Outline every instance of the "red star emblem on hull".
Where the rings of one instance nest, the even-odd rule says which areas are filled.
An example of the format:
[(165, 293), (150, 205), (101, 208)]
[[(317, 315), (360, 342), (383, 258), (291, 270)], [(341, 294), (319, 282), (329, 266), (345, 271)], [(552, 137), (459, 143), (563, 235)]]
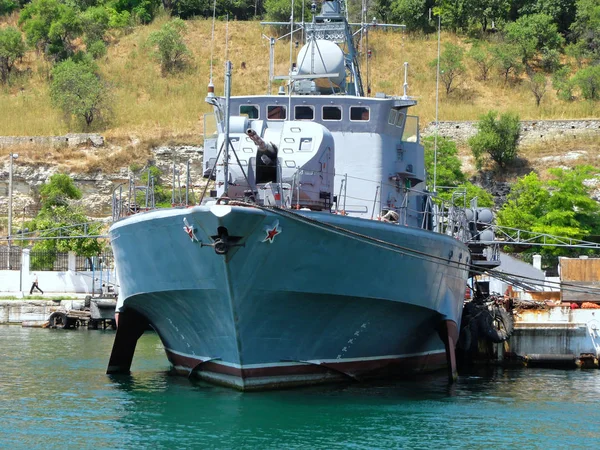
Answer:
[(195, 234), (195, 230), (194, 227), (189, 224), (186, 218), (183, 219), (184, 225), (183, 229), (190, 238), (192, 242), (198, 242), (198, 240)]
[(281, 229), (279, 226), (279, 222), (275, 221), (273, 225), (265, 227), (264, 230), (266, 232), (266, 236), (262, 242), (266, 242), (273, 243), (275, 236), (276, 236), (281, 233)]

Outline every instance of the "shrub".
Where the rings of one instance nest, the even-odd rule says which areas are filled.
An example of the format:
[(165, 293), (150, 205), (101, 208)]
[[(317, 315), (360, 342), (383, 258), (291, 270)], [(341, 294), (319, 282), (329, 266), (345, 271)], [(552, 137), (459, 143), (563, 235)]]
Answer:
[(103, 41), (99, 40), (94, 42), (87, 44), (87, 52), (95, 59), (101, 58), (102, 57), (106, 55), (107, 51), (106, 45)]
[(517, 155), (518, 145), (518, 141), (520, 134), (520, 124), (518, 115), (509, 113), (503, 114), (497, 119), (497, 111), (491, 111), (481, 117), (477, 127), (479, 132), (468, 141), (478, 166), (481, 167), (483, 153), (486, 153), (502, 168), (515, 159)]
[(579, 88), (583, 97), (589, 100), (596, 100), (600, 99), (600, 65), (596, 66), (592, 66), (579, 70), (574, 77), (573, 81)]
[(183, 70), (187, 66), (189, 58), (191, 54), (183, 40), (183, 35), (187, 28), (184, 21), (177, 18), (163, 25), (160, 30), (152, 33), (148, 39), (148, 44), (156, 48), (156, 50), (153, 55), (160, 63), (163, 75)]

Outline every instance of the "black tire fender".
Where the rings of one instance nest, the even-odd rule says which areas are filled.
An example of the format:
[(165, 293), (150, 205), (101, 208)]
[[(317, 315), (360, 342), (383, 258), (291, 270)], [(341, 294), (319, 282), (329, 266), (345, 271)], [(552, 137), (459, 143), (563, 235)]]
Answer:
[(56, 328), (67, 329), (69, 326), (69, 321), (65, 312), (56, 311), (51, 314), (49, 318), (49, 326), (52, 328)]
[(510, 338), (514, 330), (514, 321), (511, 315), (502, 307), (498, 306), (494, 306), (492, 309), (484, 312), (480, 315), (480, 328), (482, 332), (491, 342), (496, 343), (504, 342)]

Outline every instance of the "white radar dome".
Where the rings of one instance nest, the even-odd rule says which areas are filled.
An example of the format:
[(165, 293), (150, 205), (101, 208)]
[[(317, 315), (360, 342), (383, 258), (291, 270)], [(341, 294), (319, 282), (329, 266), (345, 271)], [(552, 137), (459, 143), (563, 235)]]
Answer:
[(338, 45), (333, 42), (325, 40), (312, 40), (300, 49), (297, 60), (297, 69), (299, 75), (319, 74), (335, 74), (335, 76), (328, 78), (315, 78), (315, 82), (318, 87), (322, 89), (331, 89), (330, 79), (335, 87), (344, 87), (346, 76), (344, 62), (344, 54)]

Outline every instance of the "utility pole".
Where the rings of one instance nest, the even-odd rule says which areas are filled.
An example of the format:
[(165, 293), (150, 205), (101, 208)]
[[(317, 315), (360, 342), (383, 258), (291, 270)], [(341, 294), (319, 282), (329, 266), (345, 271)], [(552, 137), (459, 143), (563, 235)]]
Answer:
[(12, 271), (11, 259), (12, 248), (11, 250), (12, 243), (12, 202), (13, 180), (13, 160), (18, 158), (18, 154), (10, 153), (9, 156), (10, 160), (9, 169), (9, 193), (8, 216), (8, 269)]

